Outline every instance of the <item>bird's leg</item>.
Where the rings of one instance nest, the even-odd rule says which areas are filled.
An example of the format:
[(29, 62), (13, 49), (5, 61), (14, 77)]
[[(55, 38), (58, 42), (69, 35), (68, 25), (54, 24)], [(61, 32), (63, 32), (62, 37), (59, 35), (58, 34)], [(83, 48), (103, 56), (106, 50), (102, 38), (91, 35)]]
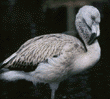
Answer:
[(55, 96), (55, 91), (57, 90), (52, 89), (51, 92), (51, 99), (56, 99), (54, 98)]
[(51, 99), (55, 99), (55, 91), (57, 90), (59, 83), (52, 83), (50, 84), (51, 92)]

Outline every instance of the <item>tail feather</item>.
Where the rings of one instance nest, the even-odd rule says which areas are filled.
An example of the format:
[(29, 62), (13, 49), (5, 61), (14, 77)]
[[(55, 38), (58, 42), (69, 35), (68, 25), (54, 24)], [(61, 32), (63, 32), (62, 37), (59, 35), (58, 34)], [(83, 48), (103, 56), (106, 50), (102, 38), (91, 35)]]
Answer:
[(4, 65), (7, 65), (2, 63), (4, 62), (1, 62), (0, 65), (0, 69), (4, 67)]
[(15, 53), (13, 54), (5, 60), (4, 59), (3, 64), (5, 64), (9, 62), (11, 60), (16, 57), (17, 54)]
[(4, 61), (0, 63), (0, 70), (2, 68), (10, 62), (8, 61), (10, 61), (14, 58), (15, 58), (17, 54), (15, 53), (13, 54), (5, 60)]

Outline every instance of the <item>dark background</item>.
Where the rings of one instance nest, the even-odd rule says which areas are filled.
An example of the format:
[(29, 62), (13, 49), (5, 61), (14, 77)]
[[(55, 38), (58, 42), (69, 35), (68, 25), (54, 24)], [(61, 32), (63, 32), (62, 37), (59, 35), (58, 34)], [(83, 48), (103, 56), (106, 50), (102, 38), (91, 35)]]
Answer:
[[(60, 7), (56, 9), (50, 9), (48, 8), (46, 12), (43, 12), (41, 8), (43, 7), (41, 6), (44, 1), (45, 0), (33, 0), (29, 1), (23, 0), (18, 0), (14, 6), (13, 5), (11, 6), (7, 0), (1, 0), (0, 3), (0, 24), (1, 22), (0, 31), (0, 62), (1, 62), (6, 58), (9, 56), (19, 48), (21, 44), (22, 44), (27, 40), (34, 36), (33, 35), (31, 31), (32, 29), (36, 30), (34, 35), (38, 36), (39, 35), (51, 33), (60, 33), (66, 31), (67, 31), (66, 24), (67, 12), (65, 7)], [(99, 41), (102, 51), (102, 53), (100, 61), (92, 68), (79, 74), (72, 77), (62, 82), (56, 92), (56, 99), (62, 99), (62, 97), (65, 97), (65, 99), (98, 99), (103, 98), (101, 99), (106, 99), (110, 98), (109, 93), (110, 95), (110, 86), (109, 82), (110, 76), (109, 78), (110, 72), (110, 61), (109, 56), (110, 46), (109, 48), (110, 42), (110, 32), (109, 34), (110, 28), (110, 19), (109, 21), (110, 15), (110, 3), (108, 2), (99, 2), (95, 3), (95, 1), (92, 5), (98, 8), (101, 14), (101, 21), (100, 25), (101, 35), (99, 39)], [(9, 82), (4, 80), (0, 80), (0, 99), (49, 99), (50, 97), (50, 93), (51, 91), (48, 84), (39, 84), (35, 87), (32, 83), (24, 80), (20, 80), (13, 82)], [(76, 8), (76, 14), (77, 12), (79, 8)], [(31, 25), (34, 23), (35, 27)]]

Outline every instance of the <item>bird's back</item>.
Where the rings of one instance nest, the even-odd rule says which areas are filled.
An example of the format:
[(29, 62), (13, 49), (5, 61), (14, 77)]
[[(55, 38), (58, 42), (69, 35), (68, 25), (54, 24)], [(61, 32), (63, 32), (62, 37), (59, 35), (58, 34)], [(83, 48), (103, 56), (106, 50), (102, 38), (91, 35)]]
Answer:
[[(27, 41), (17, 50), (16, 54), (13, 58), (8, 61), (6, 65), (4, 65), (4, 68), (10, 68), (8, 69), (18, 70), (31, 71), (35, 70), (39, 63), (44, 62), (48, 61), (47, 60), (47, 59), (60, 56), (63, 54), (64, 54), (66, 55), (64, 56), (68, 58), (72, 56), (73, 54), (75, 58), (75, 54), (76, 55), (86, 51), (83, 44), (80, 40), (75, 37), (64, 34), (48, 34), (46, 35), (42, 35), (31, 39)], [(66, 53), (64, 52), (70, 52), (67, 54), (65, 54)], [(63, 62), (65, 61), (64, 59)]]

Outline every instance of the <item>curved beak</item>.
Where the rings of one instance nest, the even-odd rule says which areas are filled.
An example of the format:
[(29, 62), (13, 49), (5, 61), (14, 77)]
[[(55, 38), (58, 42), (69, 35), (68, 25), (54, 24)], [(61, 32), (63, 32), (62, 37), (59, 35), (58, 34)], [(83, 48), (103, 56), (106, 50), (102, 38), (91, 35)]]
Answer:
[(96, 33), (98, 38), (99, 35), (100, 37), (100, 31), (99, 24), (93, 24), (91, 30), (92, 28), (92, 33)]
[(92, 34), (89, 41), (88, 40), (88, 45), (89, 45), (93, 44), (97, 37), (96, 33), (92, 33)]
[(100, 34), (99, 24), (93, 24), (91, 30), (92, 28), (92, 34), (89, 41), (88, 40), (88, 45), (90, 45), (94, 43), (94, 42), (97, 38), (98, 36), (99, 38)]

